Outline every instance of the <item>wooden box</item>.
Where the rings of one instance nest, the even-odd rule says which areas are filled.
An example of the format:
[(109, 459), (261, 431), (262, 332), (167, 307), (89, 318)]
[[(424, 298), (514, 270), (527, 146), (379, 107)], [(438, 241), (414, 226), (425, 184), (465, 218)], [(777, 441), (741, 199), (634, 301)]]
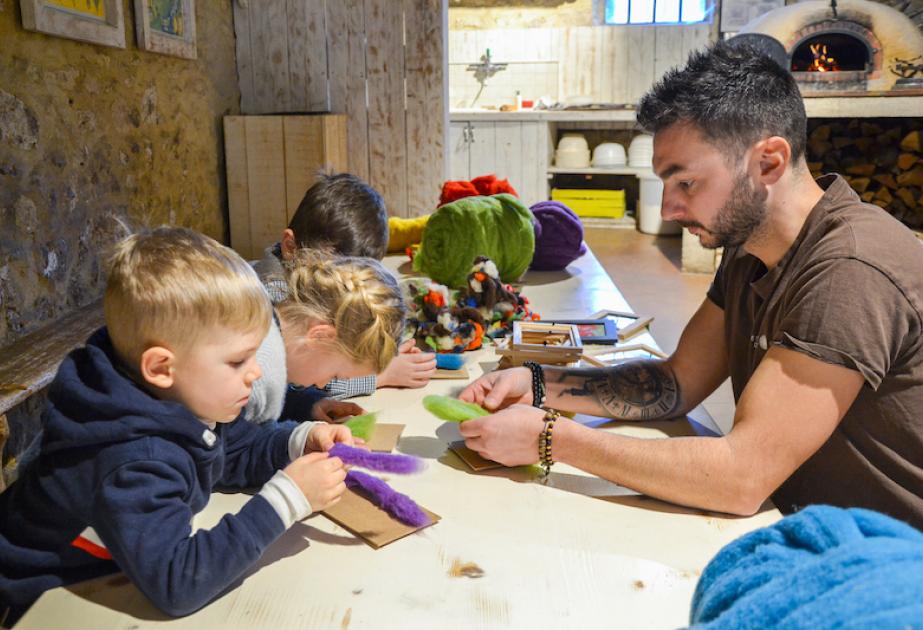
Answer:
[(507, 347), (499, 347), (496, 352), (502, 356), (501, 367), (520, 366), (526, 361), (534, 361), (541, 364), (554, 364), (563, 365), (578, 361), (584, 352), (577, 326), (570, 324), (530, 322), (515, 321), (513, 325), (513, 335)]
[(248, 260), (259, 258), (265, 248), (277, 242), (307, 190), (315, 182), (319, 172), (340, 172), (348, 170), (346, 119), (344, 115), (288, 115), (284, 116), (224, 116), (224, 127), (231, 247)]

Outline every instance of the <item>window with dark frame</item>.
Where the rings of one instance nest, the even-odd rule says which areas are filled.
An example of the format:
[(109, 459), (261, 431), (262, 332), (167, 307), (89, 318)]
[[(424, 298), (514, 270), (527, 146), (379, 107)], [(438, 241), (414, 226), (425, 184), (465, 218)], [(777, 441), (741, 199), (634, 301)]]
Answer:
[(713, 4), (712, 0), (605, 0), (604, 22), (609, 25), (646, 24), (689, 24), (706, 23), (711, 21)]

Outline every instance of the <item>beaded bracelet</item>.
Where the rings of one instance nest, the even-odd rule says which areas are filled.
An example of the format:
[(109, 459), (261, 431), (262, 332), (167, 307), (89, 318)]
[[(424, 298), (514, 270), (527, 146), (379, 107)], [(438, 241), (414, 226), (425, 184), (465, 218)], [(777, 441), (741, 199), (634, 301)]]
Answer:
[(550, 474), (550, 470), (554, 462), (552, 454), (552, 433), (555, 422), (560, 416), (559, 412), (555, 410), (547, 410), (544, 419), (544, 426), (539, 438), (539, 458), (540, 464), (544, 471), (543, 476), (546, 477)]
[(533, 406), (540, 407), (544, 404), (546, 392), (544, 374), (542, 367), (537, 363), (533, 361), (525, 361), (523, 366), (528, 368), (532, 374), (532, 380)]

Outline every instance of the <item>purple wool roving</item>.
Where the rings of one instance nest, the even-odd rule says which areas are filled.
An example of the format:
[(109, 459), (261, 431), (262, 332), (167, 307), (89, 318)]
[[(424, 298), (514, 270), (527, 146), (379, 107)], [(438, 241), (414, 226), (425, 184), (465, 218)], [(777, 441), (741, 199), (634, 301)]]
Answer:
[(346, 464), (383, 472), (388, 472), (398, 474), (410, 474), (420, 472), (423, 468), (423, 461), (419, 458), (405, 455), (386, 453), (377, 453), (358, 448), (352, 447), (342, 443), (336, 443), (329, 451), (330, 456), (339, 458)]
[(569, 264), (587, 252), (583, 240), (583, 225), (575, 213), (565, 205), (556, 201), (542, 201), (532, 206), (531, 210), (535, 218), (534, 224), (535, 232), (535, 251), (530, 268), (536, 270), (562, 270)]
[(385, 482), (371, 475), (358, 471), (352, 470), (347, 473), (345, 484), (352, 489), (361, 489), (370, 500), (399, 521), (413, 527), (421, 527), (430, 523), (429, 517), (411, 498), (393, 489)]

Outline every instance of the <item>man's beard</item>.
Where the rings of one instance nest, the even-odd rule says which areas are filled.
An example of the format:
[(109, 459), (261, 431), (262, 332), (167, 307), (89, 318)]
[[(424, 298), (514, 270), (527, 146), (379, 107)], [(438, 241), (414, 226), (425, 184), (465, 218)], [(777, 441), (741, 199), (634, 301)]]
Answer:
[(684, 227), (698, 227), (704, 230), (699, 236), (701, 245), (708, 249), (737, 246), (744, 243), (761, 229), (768, 213), (766, 202), (768, 193), (765, 189), (755, 190), (747, 175), (745, 171), (736, 177), (730, 196), (726, 202), (718, 212), (710, 229), (697, 222), (679, 222)]

